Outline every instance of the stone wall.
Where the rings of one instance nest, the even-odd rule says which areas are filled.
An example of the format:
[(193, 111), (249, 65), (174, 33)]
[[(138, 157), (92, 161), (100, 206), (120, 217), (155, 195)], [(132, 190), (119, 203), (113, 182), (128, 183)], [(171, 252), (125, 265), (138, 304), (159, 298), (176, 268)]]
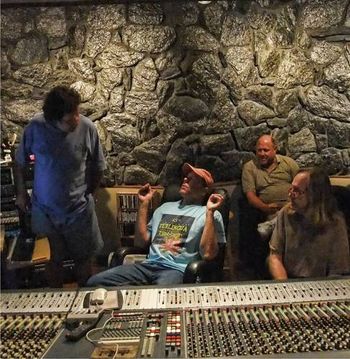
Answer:
[(193, 1), (145, 2), (125, 4), (77, 5), (7, 8), (2, 9), (1, 37), (2, 123), (3, 136), (20, 132), (33, 115), (41, 110), (43, 96), (53, 85), (66, 84), (78, 90), (84, 99), (80, 110), (93, 120), (100, 134), (108, 162), (105, 184), (169, 183), (178, 177), (181, 164), (186, 160), (211, 169), (217, 181), (239, 179), (242, 164), (251, 157), (257, 137), (262, 134), (272, 132), (280, 141), (280, 152), (292, 156), (302, 167), (321, 163), (332, 173), (350, 173), (350, 17), (349, 0), (315, 0), (281, 1), (272, 0), (238, 1), (213, 1), (206, 6)]

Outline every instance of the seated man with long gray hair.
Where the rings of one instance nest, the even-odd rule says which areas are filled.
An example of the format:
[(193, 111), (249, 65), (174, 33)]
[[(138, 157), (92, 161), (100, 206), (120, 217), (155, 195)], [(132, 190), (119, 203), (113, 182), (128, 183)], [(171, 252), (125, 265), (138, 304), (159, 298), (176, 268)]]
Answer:
[(276, 225), (270, 243), (270, 255), (268, 259), (269, 270), (273, 279), (280, 279), (308, 277), (322, 277), (349, 273), (350, 265), (349, 244), (344, 216), (337, 209), (335, 200), (332, 194), (329, 177), (324, 170), (317, 168), (309, 170), (302, 170), (295, 176), (289, 191), (290, 202), (278, 213)]

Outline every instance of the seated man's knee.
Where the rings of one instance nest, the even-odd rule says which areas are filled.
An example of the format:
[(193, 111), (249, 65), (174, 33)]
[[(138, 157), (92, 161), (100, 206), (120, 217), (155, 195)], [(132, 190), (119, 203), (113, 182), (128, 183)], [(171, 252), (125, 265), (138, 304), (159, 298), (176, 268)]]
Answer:
[[(96, 274), (92, 276), (87, 280), (86, 285), (87, 286), (95, 287), (98, 286), (107, 286), (116, 285), (115, 283), (114, 285), (115, 277), (114, 279), (115, 275), (114, 276), (113, 270), (109, 269), (111, 270), (104, 271)], [(117, 268), (112, 268), (115, 269)]]
[(124, 265), (115, 267), (102, 272), (95, 275), (90, 278), (87, 282), (87, 286), (114, 286), (150, 284), (148, 279), (149, 275), (148, 270), (144, 270), (141, 264), (132, 264), (130, 265)]
[(155, 282), (156, 284), (161, 285), (179, 284), (183, 283), (183, 273), (177, 270), (162, 270)]
[(94, 287), (100, 285), (101, 285), (100, 282), (98, 274), (92, 276), (87, 280), (86, 285), (86, 286), (90, 287)]

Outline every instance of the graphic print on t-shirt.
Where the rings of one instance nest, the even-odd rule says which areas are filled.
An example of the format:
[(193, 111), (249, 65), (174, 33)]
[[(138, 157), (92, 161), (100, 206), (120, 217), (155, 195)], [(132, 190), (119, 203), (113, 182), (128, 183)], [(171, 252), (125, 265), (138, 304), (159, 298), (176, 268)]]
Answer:
[(159, 245), (161, 251), (170, 252), (176, 254), (180, 252), (180, 247), (185, 243), (189, 233), (191, 227), (194, 221), (194, 217), (187, 216), (183, 216), (167, 214), (163, 214), (157, 230), (157, 232), (153, 240), (153, 244)]

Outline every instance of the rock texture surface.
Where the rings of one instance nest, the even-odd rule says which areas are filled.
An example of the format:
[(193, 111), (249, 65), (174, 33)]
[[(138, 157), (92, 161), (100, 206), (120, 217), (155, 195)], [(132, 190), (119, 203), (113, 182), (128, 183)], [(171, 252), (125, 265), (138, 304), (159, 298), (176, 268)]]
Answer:
[(93, 120), (100, 134), (108, 164), (105, 179), (105, 185), (153, 183), (166, 184), (179, 181), (181, 164), (186, 160), (212, 170), (216, 180), (239, 180), (243, 163), (252, 157), (256, 140), (261, 134), (272, 133), (279, 139), (281, 152), (294, 158), (301, 166), (324, 165), (330, 173), (350, 173), (350, 6), (348, 0), (276, 1), (248, 1), (243, 5), (235, 1), (213, 1), (206, 5), (193, 1), (177, 1), (170, 2), (57, 6), (44, 7), (22, 6), (3, 8), (1, 16), (2, 137), (20, 134), (32, 115), (41, 110), (42, 99), (49, 89), (58, 84), (70, 85), (80, 92), (83, 102), (80, 110)]

